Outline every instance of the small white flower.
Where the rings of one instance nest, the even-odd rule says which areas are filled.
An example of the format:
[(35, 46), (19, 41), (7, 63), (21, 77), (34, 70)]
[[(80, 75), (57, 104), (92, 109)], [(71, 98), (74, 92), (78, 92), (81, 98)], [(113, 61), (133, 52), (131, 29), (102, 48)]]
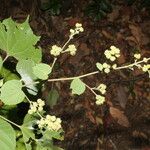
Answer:
[(77, 23), (75, 24), (76, 28), (78, 28), (82, 27), (82, 24), (81, 23)]
[(62, 50), (62, 48), (57, 46), (58, 45), (53, 45), (51, 50), (50, 51), (51, 55), (55, 56), (59, 56)]
[(105, 97), (100, 95), (96, 95), (96, 104), (99, 105), (103, 104), (105, 101)]
[(117, 67), (117, 64), (113, 64), (112, 67), (114, 69), (118, 68)]
[(111, 69), (108, 68), (104, 69), (104, 71), (105, 73), (109, 73), (111, 71), (109, 70)]
[(141, 54), (137, 53), (138, 54), (134, 54), (134, 58), (136, 59), (140, 59), (141, 58)]
[(115, 61), (117, 59), (113, 56), (111, 56), (110, 59), (111, 61)]

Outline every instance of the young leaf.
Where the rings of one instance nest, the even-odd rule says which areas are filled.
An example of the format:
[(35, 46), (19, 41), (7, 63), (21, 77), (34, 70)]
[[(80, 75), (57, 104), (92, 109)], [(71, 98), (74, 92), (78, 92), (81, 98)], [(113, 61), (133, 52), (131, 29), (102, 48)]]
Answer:
[(7, 54), (7, 55), (12, 56), (19, 60), (22, 59), (31, 59), (35, 61), (36, 62), (40, 62), (41, 60), (41, 49), (37, 48), (34, 46), (40, 38), (40, 37), (37, 36), (33, 34), (33, 32), (28, 22), (29, 19), (28, 19), (22, 24), (18, 24), (15, 22), (10, 18), (9, 18), (7, 19), (6, 19), (2, 22), (0, 22), (0, 49), (5, 50)]
[(33, 72), (39, 79), (46, 80), (47, 79), (49, 74), (50, 74), (52, 69), (51, 68), (48, 64), (41, 63), (37, 64), (37, 65), (33, 67)]
[(35, 63), (31, 60), (20, 60), (17, 65), (16, 68), (17, 71), (20, 75), (25, 84), (28, 89), (27, 90), (30, 94), (35, 95), (37, 94), (38, 90), (35, 85), (32, 84), (34, 81), (35, 80), (37, 79), (35, 75), (33, 73), (33, 68), (35, 65)]
[(103, 68), (102, 64), (101, 64), (97, 62), (96, 65), (96, 66), (101, 72), (103, 69)]
[(22, 83), (18, 80), (11, 80), (6, 82), (5, 82), (1, 89), (1, 95), (0, 97), (2, 102), (7, 105), (14, 105), (19, 103), (23, 101), (25, 97), (25, 95), (22, 90)]
[(53, 108), (54, 104), (55, 106), (59, 97), (59, 94), (57, 90), (56, 89), (52, 89), (49, 93), (47, 99), (47, 104), (51, 106), (49, 107)]
[(15, 150), (16, 144), (16, 135), (14, 130), (11, 125), (2, 119), (0, 119), (0, 149), (3, 150)]
[(86, 88), (84, 83), (78, 78), (75, 78), (71, 83), (70, 87), (72, 90), (72, 94), (75, 94), (80, 95), (84, 92)]

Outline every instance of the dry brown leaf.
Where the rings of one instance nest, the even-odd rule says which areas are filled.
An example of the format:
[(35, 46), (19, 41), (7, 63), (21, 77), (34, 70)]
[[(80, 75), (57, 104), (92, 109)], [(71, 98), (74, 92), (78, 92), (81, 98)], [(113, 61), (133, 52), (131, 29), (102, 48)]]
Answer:
[(112, 35), (107, 31), (106, 30), (102, 30), (102, 34), (108, 39), (113, 39)]
[(148, 139), (147, 135), (145, 133), (135, 130), (136, 131), (133, 131), (132, 135), (134, 136), (132, 137), (137, 137), (141, 138)]
[(128, 127), (129, 127), (129, 123), (128, 119), (125, 115), (124, 112), (116, 108), (112, 107), (110, 107), (110, 113), (113, 118), (117, 120), (117, 123), (121, 125), (121, 126)]
[(139, 45), (147, 45), (149, 43), (149, 39), (148, 36), (143, 33), (141, 29), (138, 25), (130, 24), (129, 25), (129, 29), (130, 29), (133, 36), (136, 40)]

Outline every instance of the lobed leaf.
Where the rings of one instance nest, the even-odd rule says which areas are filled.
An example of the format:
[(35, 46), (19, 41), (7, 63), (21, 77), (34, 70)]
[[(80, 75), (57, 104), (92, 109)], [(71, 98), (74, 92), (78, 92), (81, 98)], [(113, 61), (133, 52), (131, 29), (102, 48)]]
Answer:
[(6, 51), (7, 55), (15, 57), (17, 60), (24, 59), (31, 59), (35, 61), (36, 62), (40, 62), (41, 60), (41, 49), (39, 48), (35, 48), (35, 44), (39, 41), (40, 37), (33, 34), (33, 32), (28, 22), (29, 19), (26, 19), (25, 23), (19, 24), (15, 22), (10, 18), (8, 18), (1, 22), (0, 23), (0, 49)]

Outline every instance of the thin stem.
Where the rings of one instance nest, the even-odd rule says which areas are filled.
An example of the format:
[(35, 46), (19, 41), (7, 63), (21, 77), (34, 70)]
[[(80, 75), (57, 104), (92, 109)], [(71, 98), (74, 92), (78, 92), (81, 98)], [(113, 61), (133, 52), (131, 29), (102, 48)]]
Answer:
[(54, 58), (51, 68), (53, 69), (54, 66), (56, 62), (57, 58)]
[(96, 96), (97, 95), (93, 89), (91, 87), (84, 83), (87, 88)]
[(25, 95), (26, 98), (29, 103), (31, 104), (31, 102), (27, 96)]
[[(118, 67), (113, 70), (119, 70), (123, 69), (130, 68), (137, 65), (142, 63), (146, 61), (143, 59), (143, 60), (136, 62), (133, 63), (129, 65)], [(150, 58), (147, 58), (147, 62), (148, 60), (149, 62)]]
[(9, 56), (7, 54), (6, 57), (3, 59), (2, 64), (6, 61)]
[(1, 118), (6, 121), (19, 128), (20, 128), (22, 127), (17, 124), (11, 121), (4, 117), (0, 115), (0, 119)]
[(48, 82), (62, 81), (71, 80), (72, 80), (76, 78), (82, 78), (96, 74), (100, 73), (98, 72), (100, 71), (96, 71), (82, 75), (74, 77), (69, 77), (67, 78), (63, 77), (65, 78), (61, 78), (49, 79)]
[(64, 45), (63, 44), (62, 51), (63, 51), (67, 44), (71, 41), (72, 37), (71, 35), (69, 38)]

